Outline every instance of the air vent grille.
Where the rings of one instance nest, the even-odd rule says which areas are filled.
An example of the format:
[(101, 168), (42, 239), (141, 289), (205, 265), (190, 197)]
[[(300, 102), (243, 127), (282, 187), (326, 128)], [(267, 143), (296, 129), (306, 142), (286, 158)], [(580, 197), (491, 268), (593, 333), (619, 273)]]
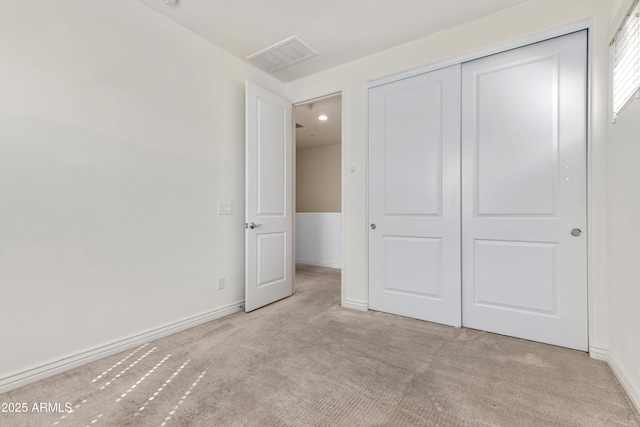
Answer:
[(315, 51), (296, 37), (294, 36), (265, 49), (246, 58), (262, 68), (270, 72), (274, 72), (281, 69), (317, 55)]

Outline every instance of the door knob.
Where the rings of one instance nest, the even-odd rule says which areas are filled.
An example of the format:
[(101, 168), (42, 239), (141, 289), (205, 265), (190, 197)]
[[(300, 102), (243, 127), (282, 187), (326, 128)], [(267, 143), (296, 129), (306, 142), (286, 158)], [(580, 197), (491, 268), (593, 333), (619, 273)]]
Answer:
[(376, 229), (376, 225), (377, 224), (373, 223), (370, 225), (371, 229), (375, 229), (374, 230)]
[(573, 228), (575, 229), (572, 229), (571, 234), (572, 236), (577, 237), (581, 236), (582, 232), (581, 229), (577, 228)]
[(259, 227), (263, 225), (261, 224), (257, 224), (253, 222), (249, 223), (250, 224), (245, 223), (245, 228), (254, 229)]

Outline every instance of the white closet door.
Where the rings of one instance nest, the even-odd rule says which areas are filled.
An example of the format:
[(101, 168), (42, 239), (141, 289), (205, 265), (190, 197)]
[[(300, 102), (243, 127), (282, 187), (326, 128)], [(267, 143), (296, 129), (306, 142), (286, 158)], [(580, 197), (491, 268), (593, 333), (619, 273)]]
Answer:
[(440, 323), (459, 326), (461, 322), (460, 289), (460, 69), (458, 65), (370, 89), (369, 100), (369, 308), (377, 310)]
[(587, 351), (586, 202), (586, 33), (584, 31), (465, 63), (462, 67), (462, 219), (463, 326)]

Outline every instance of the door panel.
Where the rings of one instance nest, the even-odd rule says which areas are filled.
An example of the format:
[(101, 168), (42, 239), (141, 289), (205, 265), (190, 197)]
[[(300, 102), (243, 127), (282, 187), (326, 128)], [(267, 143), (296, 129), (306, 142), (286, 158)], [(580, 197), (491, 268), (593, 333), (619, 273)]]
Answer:
[[(465, 63), (462, 67), (462, 229), (463, 325), (474, 328), (587, 351), (586, 210), (586, 32), (580, 32)], [(582, 229), (582, 235), (574, 237), (570, 232), (575, 228)]]
[[(556, 244), (528, 242), (516, 242), (475, 240), (474, 260), (477, 270), (475, 274), (475, 292), (474, 299), (477, 305), (492, 307), (552, 314), (556, 314), (556, 308), (555, 299), (557, 283), (555, 276), (555, 270), (557, 262)], [(513, 292), (513, 283), (516, 283), (518, 292)], [(503, 268), (507, 264), (511, 268)]]
[(386, 215), (440, 215), (442, 194), (441, 189), (442, 159), (440, 154), (442, 150), (442, 101), (441, 97), (442, 83), (438, 82), (423, 85), (404, 87), (398, 90), (391, 90), (384, 95), (384, 137), (383, 141), (384, 167), (384, 211)]
[(441, 282), (442, 244), (442, 239), (434, 238), (385, 236), (384, 241), (386, 279), (386, 292), (391, 293), (420, 296), (426, 298), (439, 299)]
[(257, 237), (258, 269), (258, 277), (256, 286), (259, 287), (267, 286), (285, 280), (287, 267), (285, 258), (286, 256), (286, 233), (256, 233)]
[(257, 146), (258, 161), (257, 165), (258, 215), (279, 216), (285, 216), (287, 186), (285, 180), (287, 176), (285, 163), (287, 159), (286, 149), (290, 148), (287, 140), (289, 131), (286, 127), (287, 113), (285, 106), (275, 104), (264, 98), (258, 97), (256, 106), (258, 131)]
[(369, 204), (370, 224), (375, 224), (375, 228), (369, 228), (369, 305), (371, 309), (452, 325), (460, 325), (460, 103), (460, 66), (455, 66), (370, 89), (369, 96)]
[(475, 149), (477, 156), (476, 183), (478, 187), (476, 213), (483, 216), (523, 215), (527, 216), (553, 215), (557, 197), (558, 115), (557, 111), (558, 95), (558, 55), (552, 55), (521, 62), (512, 63), (476, 72), (475, 79), (477, 122)]
[(293, 227), (292, 202), (292, 107), (289, 102), (247, 81), (246, 88), (246, 196), (245, 216), (246, 220), (245, 245), (246, 259), (245, 264), (245, 311), (250, 311), (291, 295), (293, 283), (292, 231)]

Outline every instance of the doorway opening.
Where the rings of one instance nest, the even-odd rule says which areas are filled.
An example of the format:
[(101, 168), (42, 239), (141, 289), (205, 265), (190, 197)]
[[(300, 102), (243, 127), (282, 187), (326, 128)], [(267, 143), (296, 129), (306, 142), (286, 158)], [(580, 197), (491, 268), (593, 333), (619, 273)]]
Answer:
[(333, 94), (294, 105), (295, 139), (295, 178), (294, 182), (295, 216), (295, 260), (296, 264), (342, 269), (342, 94)]

